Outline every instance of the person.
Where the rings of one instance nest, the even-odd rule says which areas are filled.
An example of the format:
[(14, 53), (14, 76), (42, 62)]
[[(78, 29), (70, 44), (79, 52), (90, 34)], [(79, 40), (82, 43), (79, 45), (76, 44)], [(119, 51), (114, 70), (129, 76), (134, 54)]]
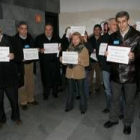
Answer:
[[(87, 99), (89, 98), (89, 93), (90, 79), (90, 72), (92, 68), (90, 63), (89, 61), (89, 66), (85, 68), (86, 73), (85, 84), (84, 86), (85, 92)], [(88, 51), (89, 55), (90, 56), (93, 51), (93, 49), (91, 43), (90, 44), (88, 34), (89, 33), (85, 32), (85, 36), (83, 36), (83, 42)], [(90, 57), (89, 58), (90, 60)]]
[[(66, 76), (66, 77), (68, 80), (69, 92), (66, 103), (66, 107), (65, 111), (67, 112), (73, 109), (74, 107), (75, 93), (75, 83), (77, 83), (78, 91), (78, 92), (80, 96), (80, 106), (81, 114), (85, 114), (87, 110), (87, 101), (84, 88), (85, 76), (85, 66), (86, 68), (89, 64), (89, 56), (88, 51), (84, 45), (83, 42), (82, 38), (80, 33), (76, 32), (72, 34), (72, 36), (71, 45), (69, 47), (67, 51), (70, 52), (78, 52), (78, 56), (79, 56), (78, 60), (78, 64), (75, 65), (71, 64), (67, 65)], [(60, 58), (60, 61), (62, 61), (62, 58)]]
[[(133, 27), (129, 25), (129, 14), (125, 11), (121, 11), (116, 15), (116, 19), (119, 29), (119, 30), (111, 35), (109, 40), (109, 44), (115, 46), (131, 47), (130, 48), (131, 50), (129, 54), (128, 53), (129, 59), (129, 64), (111, 63), (111, 83), (113, 95), (112, 99), (112, 103), (109, 120), (104, 125), (105, 128), (109, 128), (113, 126), (118, 124), (119, 106), (119, 101), (122, 94), (123, 93), (125, 97), (126, 102), (125, 103), (125, 109), (123, 124), (124, 122), (124, 131), (123, 129), (124, 134), (130, 134), (131, 132), (131, 126), (133, 122), (134, 116), (135, 97), (136, 93), (136, 71), (135, 62), (140, 60), (140, 33), (133, 28)], [(106, 52), (106, 57), (108, 54), (108, 52)]]
[[(35, 40), (36, 47), (39, 47), (40, 51), (40, 63), (41, 71), (42, 81), (44, 89), (44, 100), (48, 100), (52, 89), (52, 93), (54, 97), (54, 98), (58, 98), (58, 87), (61, 83), (60, 70), (60, 65), (59, 58), (56, 53), (54, 54), (46, 54), (44, 53), (45, 49), (44, 48), (44, 44), (55, 43), (60, 43), (61, 41), (59, 37), (55, 35), (53, 27), (51, 24), (46, 24), (45, 27), (45, 33), (42, 34), (36, 37), (36, 42)], [(61, 51), (61, 47), (58, 47), (59, 51)]]
[(18, 84), (20, 99), (20, 103), (23, 110), (28, 110), (28, 105), (34, 105), (34, 106), (38, 105), (38, 103), (34, 98), (34, 91), (35, 93), (34, 86), (34, 80), (33, 65), (34, 65), (33, 61), (26, 61), (24, 60), (23, 49), (34, 48), (34, 41), (32, 37), (28, 32), (28, 26), (26, 22), (24, 21), (20, 21), (18, 25), (18, 32), (12, 39), (13, 48), (15, 53), (15, 59), (18, 69)]
[[(71, 42), (71, 37), (70, 33), (68, 37), (67, 35), (69, 33), (67, 33), (69, 29), (70, 31), (70, 27), (67, 27), (65, 30), (65, 32), (61, 40), (61, 46), (62, 48), (60, 56), (62, 56), (62, 52), (67, 50)], [(66, 65), (62, 65), (62, 81), (63, 89), (65, 89), (67, 84), (67, 81), (65, 77), (66, 73), (66, 68), (67, 66)]]
[[(97, 93), (100, 92), (101, 88), (102, 77), (101, 76), (101, 69), (99, 64), (97, 60), (94, 60), (92, 58), (90, 59), (91, 63), (92, 69), (90, 72), (90, 91), (92, 94), (93, 88), (93, 80), (94, 72), (96, 72), (96, 80), (95, 85), (96, 83), (95, 87), (95, 90)], [(98, 57), (97, 54), (98, 56), (96, 49), (97, 51), (98, 47), (97, 49), (98, 45), (100, 42), (101, 35), (102, 31), (102, 27), (98, 24), (97, 23), (94, 27), (94, 34), (89, 38), (89, 42), (90, 42), (93, 48), (93, 53), (96, 54), (97, 59), (98, 59)]]
[[(106, 104), (107, 102), (106, 108), (101, 112), (105, 113), (109, 113), (110, 111), (111, 104), (112, 92), (110, 78), (110, 62), (109, 64), (106, 60), (106, 57), (104, 56), (99, 55), (99, 57), (98, 55), (100, 65), (102, 70), (103, 81), (105, 89), (106, 99)], [(106, 43), (107, 46), (111, 33), (112, 34), (118, 30), (118, 26), (115, 18), (111, 18), (109, 19), (108, 20), (108, 29), (109, 29), (108, 33), (104, 34), (101, 38), (101, 43), (99, 44), (99, 48), (100, 50), (100, 46), (102, 43)], [(124, 100), (123, 95), (120, 100), (120, 114), (119, 118), (122, 119), (123, 119), (124, 109)], [(98, 52), (99, 54), (99, 49)]]
[(0, 127), (1, 129), (6, 122), (6, 115), (4, 109), (4, 93), (6, 94), (10, 102), (10, 103), (12, 110), (11, 119), (18, 125), (20, 125), (22, 122), (20, 118), (20, 115), (18, 101), (18, 81), (17, 68), (16, 64), (14, 60), (14, 53), (13, 48), (11, 42), (11, 37), (8, 36), (4, 34), (3, 36), (2, 32), (0, 27), (0, 47), (8, 47), (10, 52), (8, 56), (6, 57), (9, 57), (9, 62), (0, 62)]

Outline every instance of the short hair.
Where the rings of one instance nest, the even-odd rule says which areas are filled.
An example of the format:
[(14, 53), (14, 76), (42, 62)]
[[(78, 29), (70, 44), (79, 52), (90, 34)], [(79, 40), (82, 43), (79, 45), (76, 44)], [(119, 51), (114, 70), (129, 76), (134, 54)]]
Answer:
[(18, 26), (18, 28), (22, 26), (22, 25), (26, 25), (28, 29), (28, 25), (27, 22), (23, 21), (20, 21), (18, 24), (17, 28)]
[(54, 27), (51, 23), (47, 23), (46, 22), (45, 27), (47, 26), (51, 26), (53, 30), (54, 28)]
[(126, 17), (128, 21), (130, 17), (128, 13), (129, 12), (123, 11), (122, 11), (116, 14), (116, 20), (119, 18)]
[(102, 28), (100, 24), (96, 24), (93, 29), (95, 30), (95, 28), (99, 28), (102, 32)]
[(112, 18), (114, 17), (110, 18), (107, 20), (107, 23), (109, 23), (113, 20), (117, 21), (116, 20), (116, 18)]

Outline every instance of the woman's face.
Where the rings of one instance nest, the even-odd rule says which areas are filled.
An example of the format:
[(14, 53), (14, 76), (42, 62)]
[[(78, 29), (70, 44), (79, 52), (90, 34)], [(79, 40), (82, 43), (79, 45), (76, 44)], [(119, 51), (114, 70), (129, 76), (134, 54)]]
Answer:
[(75, 35), (72, 37), (72, 43), (75, 47), (76, 46), (79, 44), (80, 44), (81, 40), (80, 40), (79, 36)]

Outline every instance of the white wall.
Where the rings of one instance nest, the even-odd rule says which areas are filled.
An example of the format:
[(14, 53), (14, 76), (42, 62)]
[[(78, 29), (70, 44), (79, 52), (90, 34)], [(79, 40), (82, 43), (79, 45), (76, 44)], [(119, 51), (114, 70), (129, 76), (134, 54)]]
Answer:
[(93, 33), (92, 32), (93, 26), (98, 23), (116, 15), (116, 13), (122, 10), (125, 10), (129, 12), (131, 17), (131, 24), (133, 24), (136, 22), (134, 21), (140, 20), (140, 0), (99, 0), (69, 0), (71, 1), (65, 0), (60, 0), (60, 36), (62, 36), (66, 27), (73, 25), (85, 25), (89, 34)]

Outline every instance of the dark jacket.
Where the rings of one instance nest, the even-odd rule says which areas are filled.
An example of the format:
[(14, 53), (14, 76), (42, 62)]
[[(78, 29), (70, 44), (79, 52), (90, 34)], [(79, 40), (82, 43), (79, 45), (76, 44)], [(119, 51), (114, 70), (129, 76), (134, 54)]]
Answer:
[[(61, 40), (61, 44), (62, 50), (60, 53), (60, 56), (62, 56), (62, 52), (64, 51), (68, 51), (67, 50), (70, 44), (70, 40), (66, 37), (66, 34), (64, 34)], [(65, 65), (63, 65), (61, 64), (63, 74), (65, 75), (66, 74), (66, 70), (67, 66)]]
[(109, 43), (111, 45), (117, 46), (130, 47), (132, 52), (135, 54), (135, 61), (129, 61), (129, 64), (126, 65), (126, 64), (111, 63), (111, 80), (112, 80), (118, 83), (135, 83), (136, 81), (136, 61), (139, 61), (140, 59), (140, 33), (137, 31), (132, 27), (131, 26), (128, 32), (123, 39), (120, 33), (120, 31), (118, 31), (114, 33), (110, 36)]
[[(12, 86), (16, 86), (18, 82), (17, 75), (17, 66), (15, 62), (14, 61), (13, 59), (12, 61), (8, 62), (0, 62), (0, 88), (2, 88)], [(7, 36), (8, 35), (3, 35), (3, 37), (0, 43), (1, 48), (2, 46), (6, 47), (10, 47), (10, 53), (14, 53), (13, 50), (13, 48), (11, 42), (11, 37)]]
[[(98, 59), (102, 70), (105, 71), (109, 72), (110, 74), (110, 65), (107, 61), (105, 56), (102, 56), (98, 55)], [(107, 32), (106, 34), (105, 34), (101, 37), (101, 41), (99, 42), (103, 43), (107, 43), (108, 44), (110, 36)], [(100, 49), (100, 43), (99, 45), (99, 49)], [(99, 55), (99, 50), (98, 52)]]
[[(40, 53), (39, 60), (40, 58), (40, 64), (42, 80), (43, 85), (47, 87), (60, 85), (61, 83), (60, 70), (60, 66), (59, 57), (57, 57), (57, 54), (44, 54)], [(48, 38), (44, 35), (46, 34), (42, 34), (38, 36), (37, 36), (35, 41), (36, 47), (41, 48), (39, 49), (44, 48), (44, 44), (51, 43), (60, 43), (61, 41), (59, 37), (55, 36), (52, 37), (50, 41)]]
[[(91, 43), (89, 41), (85, 43), (84, 44), (88, 51), (89, 55), (89, 59), (90, 61), (90, 56), (93, 51), (93, 49)], [(85, 68), (86, 71), (90, 71), (92, 69), (91, 64), (89, 61), (89, 66)]]
[[(100, 41), (101, 38), (100, 38), (97, 40), (93, 34), (89, 39), (90, 44), (92, 45), (92, 49), (94, 50), (95, 48), (96, 52), (96, 56), (98, 60), (98, 54)], [(91, 57), (90, 60), (92, 63), (97, 62), (97, 61), (92, 59)]]
[[(18, 72), (19, 86), (20, 87), (24, 86), (24, 64), (29, 64), (33, 62), (34, 61), (31, 61), (23, 62), (24, 59), (23, 50), (25, 48), (23, 42), (24, 41), (20, 38), (19, 34), (16, 34), (12, 39), (12, 44), (15, 55), (15, 59), (14, 59), (16, 63), (18, 68)], [(27, 42), (30, 47), (30, 48), (34, 48), (34, 40), (30, 34), (28, 34), (27, 37)]]

